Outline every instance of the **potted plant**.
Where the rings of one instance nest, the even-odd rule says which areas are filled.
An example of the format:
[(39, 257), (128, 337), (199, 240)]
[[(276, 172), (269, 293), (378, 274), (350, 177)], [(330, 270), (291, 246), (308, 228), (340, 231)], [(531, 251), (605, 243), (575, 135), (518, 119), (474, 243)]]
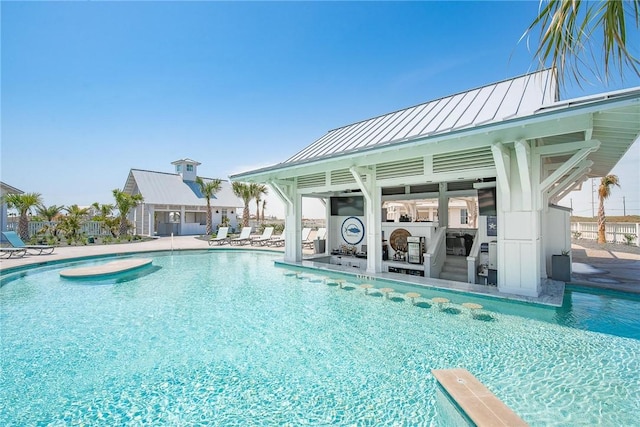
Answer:
[(560, 255), (552, 255), (552, 279), (565, 282), (569, 282), (571, 279), (571, 259), (569, 250), (562, 250)]

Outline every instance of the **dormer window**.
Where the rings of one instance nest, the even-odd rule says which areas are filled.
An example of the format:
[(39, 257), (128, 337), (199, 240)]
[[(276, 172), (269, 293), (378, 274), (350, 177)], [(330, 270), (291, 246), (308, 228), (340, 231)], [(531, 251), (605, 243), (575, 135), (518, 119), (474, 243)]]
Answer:
[(180, 164), (176, 165), (176, 172), (179, 173), (181, 172), (181, 168), (182, 169)]
[(193, 166), (192, 164), (187, 164), (186, 167), (186, 171), (189, 172), (193, 172), (194, 167)]

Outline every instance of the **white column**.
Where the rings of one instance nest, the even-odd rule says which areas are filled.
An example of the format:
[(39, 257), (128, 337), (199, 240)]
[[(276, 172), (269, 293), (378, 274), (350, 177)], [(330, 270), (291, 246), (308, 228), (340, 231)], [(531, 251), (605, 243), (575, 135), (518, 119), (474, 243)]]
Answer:
[(285, 241), (284, 260), (291, 262), (300, 262), (302, 258), (301, 220), (302, 216), (301, 212), (302, 208), (302, 197), (297, 193), (295, 181), (270, 181), (269, 184), (276, 194), (283, 202), (285, 206)]
[(301, 222), (302, 198), (299, 194), (295, 194), (292, 198), (292, 203), (286, 205), (285, 228), (286, 232), (285, 239), (285, 245), (284, 260), (291, 262), (300, 262), (302, 259), (302, 241), (301, 230), (302, 226)]
[(154, 209), (153, 205), (151, 205), (148, 210), (148, 214), (149, 232), (149, 236), (153, 236), (155, 231), (155, 223), (154, 219), (155, 219)]
[(448, 209), (448, 198), (446, 193), (447, 189), (446, 183), (439, 183), (438, 211), (438, 223), (439, 227), (448, 227), (449, 214)]

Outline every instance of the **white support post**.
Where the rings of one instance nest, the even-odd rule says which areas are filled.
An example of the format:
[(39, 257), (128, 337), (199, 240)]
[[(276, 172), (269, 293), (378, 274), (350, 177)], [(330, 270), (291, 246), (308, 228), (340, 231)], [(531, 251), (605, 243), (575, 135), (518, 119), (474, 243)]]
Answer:
[[(351, 167), (350, 171), (354, 177), (366, 200), (365, 209), (365, 223), (367, 251), (367, 272), (373, 273), (382, 271), (382, 248), (381, 225), (381, 190), (376, 184), (376, 178), (375, 171), (368, 168), (361, 168)], [(364, 181), (361, 175), (366, 176)]]
[(297, 194), (295, 181), (269, 181), (268, 184), (274, 189), (274, 193), (282, 200), (285, 206), (285, 243), (284, 260), (291, 262), (300, 262), (302, 258), (301, 219), (301, 196)]
[(448, 227), (448, 206), (447, 185), (444, 181), (439, 184), (438, 209), (438, 227)]

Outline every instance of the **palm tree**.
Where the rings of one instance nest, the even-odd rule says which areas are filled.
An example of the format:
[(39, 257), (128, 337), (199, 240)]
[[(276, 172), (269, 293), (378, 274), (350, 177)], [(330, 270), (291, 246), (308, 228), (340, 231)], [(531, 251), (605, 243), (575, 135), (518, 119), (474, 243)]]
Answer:
[(248, 184), (240, 182), (232, 182), (232, 189), (235, 195), (243, 200), (244, 205), (243, 214), (243, 225), (244, 227), (248, 226), (249, 222), (249, 204), (253, 196), (253, 186), (257, 184)]
[(251, 184), (252, 192), (252, 196), (256, 201), (256, 220), (259, 221), (260, 219), (260, 203), (262, 200), (262, 196), (268, 194), (268, 188), (263, 184)]
[(195, 181), (199, 186), (201, 193), (205, 196), (206, 200), (207, 209), (206, 224), (206, 231), (207, 235), (212, 235), (212, 217), (210, 201), (215, 194), (220, 191), (221, 187), (221, 179), (216, 179), (210, 180), (206, 182), (200, 177), (196, 177)]
[(264, 224), (265, 220), (265, 209), (267, 204), (267, 200), (266, 199), (262, 201), (262, 211), (261, 220)]
[(28, 226), (28, 216), (32, 208), (42, 204), (41, 194), (37, 193), (24, 193), (22, 194), (8, 194), (4, 196), (4, 200), (9, 208), (14, 208), (18, 211), (20, 216), (19, 220), (18, 231), (19, 236), (25, 241), (29, 239)]
[(143, 201), (143, 196), (140, 194), (131, 195), (118, 189), (114, 189), (113, 193), (115, 200), (115, 204), (119, 212), (120, 224), (118, 234), (120, 236), (125, 235), (129, 227), (129, 223), (127, 219), (127, 216), (130, 210), (134, 208)]
[(606, 175), (608, 176), (602, 177), (600, 185), (598, 189), (599, 202), (598, 217), (598, 243), (606, 243), (606, 235), (605, 231), (606, 221), (604, 206), (604, 202), (611, 194), (611, 187), (615, 185), (616, 186), (620, 187), (618, 177), (615, 175)]
[(565, 75), (569, 73), (578, 84), (585, 79), (582, 67), (600, 56), (594, 49), (594, 41), (601, 37), (603, 45), (603, 70), (602, 77), (598, 67), (589, 70), (597, 79), (605, 81), (609, 79), (611, 66), (618, 68), (622, 79), (624, 79), (623, 70), (625, 66), (629, 67), (640, 77), (639, 62), (627, 48), (627, 23), (634, 23), (637, 29), (640, 25), (640, 0), (602, 0), (598, 2), (588, 1), (549, 0), (541, 3), (538, 15), (526, 31), (523, 38), (528, 36), (536, 27), (540, 26), (540, 39), (535, 55), (539, 60), (542, 69), (551, 58), (550, 66), (558, 70), (558, 80), (561, 84)]
[(75, 204), (65, 208), (67, 215), (60, 221), (59, 227), (63, 232), (68, 242), (77, 241), (80, 236), (79, 232), (83, 222), (89, 212), (89, 208), (81, 208)]
[(100, 204), (99, 202), (95, 202), (91, 205), (98, 213), (93, 217), (97, 221), (103, 221), (112, 215), (114, 208), (114, 204)]
[(39, 204), (36, 208), (36, 213), (47, 221), (50, 222), (54, 220), (56, 216), (60, 214), (64, 206), (52, 205), (48, 207), (43, 204)]

